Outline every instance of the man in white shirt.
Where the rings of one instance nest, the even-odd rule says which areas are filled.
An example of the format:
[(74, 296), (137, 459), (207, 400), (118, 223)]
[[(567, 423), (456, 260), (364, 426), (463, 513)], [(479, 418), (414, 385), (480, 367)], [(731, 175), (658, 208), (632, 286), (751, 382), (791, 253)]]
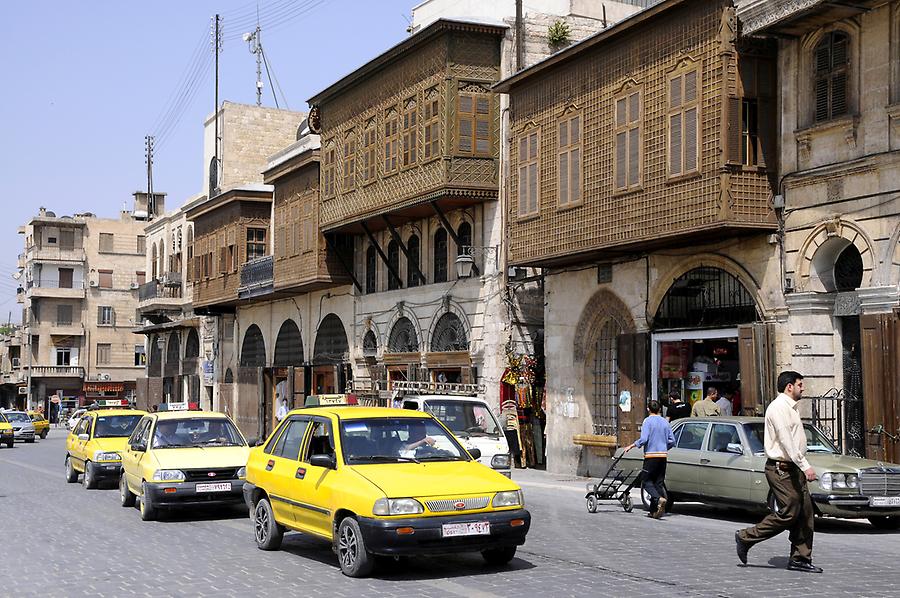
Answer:
[(779, 394), (766, 409), (764, 443), (767, 459), (765, 473), (771, 491), (776, 499), (777, 510), (769, 514), (757, 525), (737, 531), (735, 537), (738, 558), (742, 563), (747, 564), (747, 551), (755, 544), (775, 536), (785, 530), (790, 530), (791, 553), (787, 568), (796, 571), (821, 573), (822, 569), (812, 564), (812, 549), (814, 529), (814, 512), (807, 483), (817, 479), (816, 473), (806, 458), (806, 436), (798, 408), (804, 389), (802, 375), (794, 371), (785, 371), (779, 375), (777, 383)]
[(716, 405), (719, 407), (721, 416), (729, 417), (733, 415), (732, 403), (731, 399), (732, 391), (726, 390), (720, 398), (716, 401)]
[(282, 399), (281, 403), (278, 408), (276, 412), (276, 420), (279, 422), (283, 420), (287, 415), (289, 411), (287, 401), (287, 399)]

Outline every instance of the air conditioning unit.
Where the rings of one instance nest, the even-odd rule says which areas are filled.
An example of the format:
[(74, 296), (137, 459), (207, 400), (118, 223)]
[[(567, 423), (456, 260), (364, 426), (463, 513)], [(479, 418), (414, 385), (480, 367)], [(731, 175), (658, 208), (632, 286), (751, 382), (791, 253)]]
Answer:
[(90, 280), (89, 285), (91, 287), (97, 287), (99, 283), (97, 280), (92, 280), (94, 279)]
[(108, 373), (99, 373), (97, 377), (98, 377), (98, 380), (107, 381), (111, 380), (111, 375)]
[(140, 285), (136, 282), (132, 282), (130, 285), (130, 289), (132, 290), (136, 290), (139, 289)]

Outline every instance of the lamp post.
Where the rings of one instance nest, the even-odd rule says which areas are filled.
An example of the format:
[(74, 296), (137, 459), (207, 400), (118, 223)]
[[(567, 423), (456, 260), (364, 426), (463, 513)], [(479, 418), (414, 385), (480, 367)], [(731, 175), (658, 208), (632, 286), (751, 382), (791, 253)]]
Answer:
[(471, 277), (476, 258), (479, 257), (487, 263), (489, 258), (493, 259), (494, 268), (498, 269), (499, 250), (499, 246), (490, 246), (484, 247), (464, 245), (455, 261), (457, 274), (459, 278), (467, 278)]

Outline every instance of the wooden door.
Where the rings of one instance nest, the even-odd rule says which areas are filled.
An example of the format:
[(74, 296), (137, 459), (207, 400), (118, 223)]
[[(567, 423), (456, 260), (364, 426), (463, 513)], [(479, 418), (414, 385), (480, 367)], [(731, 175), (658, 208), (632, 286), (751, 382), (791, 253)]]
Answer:
[(617, 351), (618, 381), (617, 388), (620, 397), (626, 390), (631, 396), (631, 410), (626, 412), (619, 411), (618, 426), (618, 446), (626, 446), (640, 437), (640, 425), (646, 414), (646, 403), (647, 377), (649, 357), (649, 335), (645, 333), (630, 333), (617, 336)]
[(738, 327), (739, 351), (739, 365), (741, 380), (741, 414), (752, 415), (762, 415), (767, 405), (777, 394), (776, 382), (777, 376), (774, 354), (774, 332), (770, 325), (763, 323), (755, 323)]
[(862, 366), (864, 407), (864, 428), (866, 432), (866, 454), (867, 458), (897, 462), (900, 458), (900, 442), (894, 441), (885, 435), (871, 432), (877, 426), (882, 426), (885, 432), (896, 435), (900, 427), (900, 398), (896, 397), (900, 389), (900, 337), (900, 321), (896, 312), (892, 314), (865, 314), (860, 317), (862, 356)]

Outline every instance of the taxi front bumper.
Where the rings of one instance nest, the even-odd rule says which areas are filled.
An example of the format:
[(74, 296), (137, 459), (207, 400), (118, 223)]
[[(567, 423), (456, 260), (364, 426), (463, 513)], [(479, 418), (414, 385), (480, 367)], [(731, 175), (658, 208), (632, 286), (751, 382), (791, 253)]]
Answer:
[(151, 501), (155, 507), (171, 507), (197, 505), (213, 505), (244, 504), (243, 492), (244, 480), (240, 479), (216, 480), (215, 484), (230, 483), (230, 490), (211, 491), (203, 489), (197, 490), (198, 485), (202, 487), (205, 483), (191, 482), (179, 482), (147, 483), (144, 490), (150, 494)]
[(92, 462), (91, 466), (93, 474), (96, 480), (117, 478), (121, 475), (122, 465), (121, 461), (115, 461), (113, 462)]
[[(460, 552), (478, 552), (483, 550), (522, 545), (525, 541), (531, 518), (530, 513), (523, 508), (518, 510), (444, 516), (395, 519), (357, 518), (367, 550), (375, 554), (395, 556), (441, 554)], [(444, 524), (489, 522), (491, 534), (444, 537)], [(412, 528), (413, 533), (398, 533), (399, 528)], [(516, 526), (511, 525), (515, 521), (522, 523)]]

